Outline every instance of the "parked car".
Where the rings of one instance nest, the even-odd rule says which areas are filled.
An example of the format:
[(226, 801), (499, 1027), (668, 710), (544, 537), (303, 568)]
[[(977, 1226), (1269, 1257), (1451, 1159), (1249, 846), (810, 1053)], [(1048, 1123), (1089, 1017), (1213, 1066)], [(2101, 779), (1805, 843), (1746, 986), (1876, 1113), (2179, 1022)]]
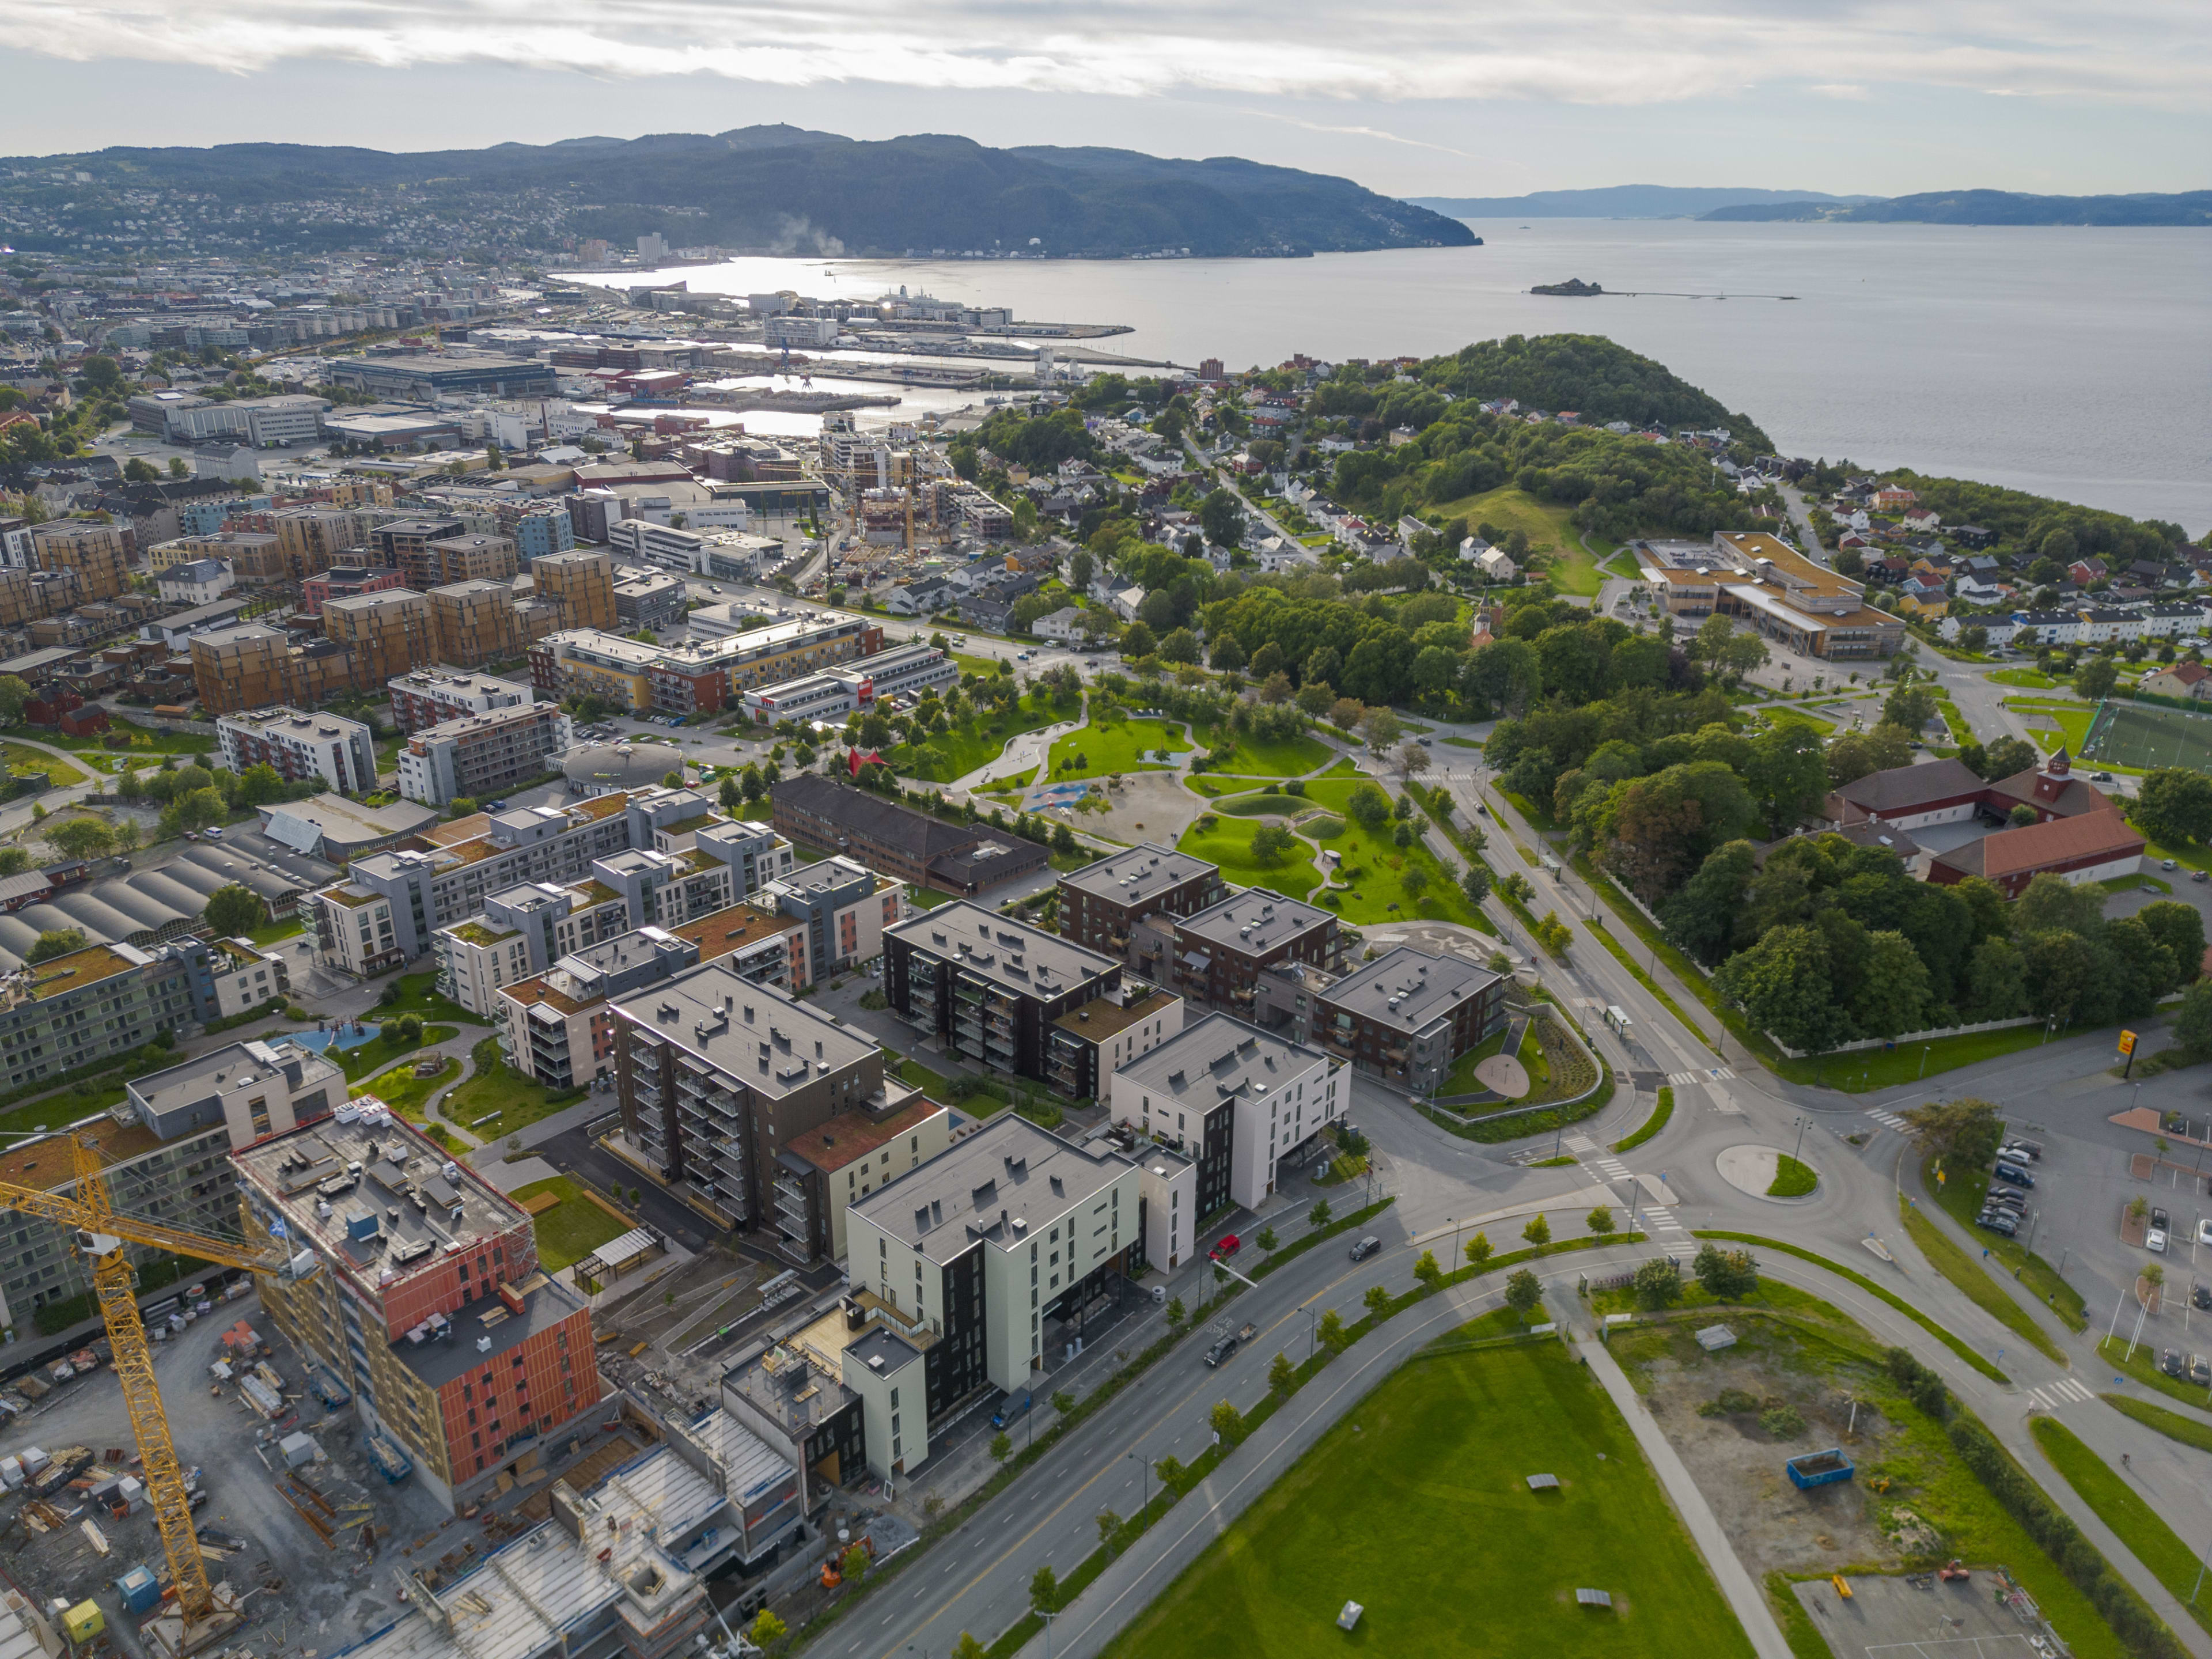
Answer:
[(2007, 1237), (2015, 1237), (2018, 1224), (2012, 1217), (2002, 1212), (1985, 1212), (1977, 1217), (1977, 1225)]
[(2165, 1231), (2154, 1227), (2146, 1231), (2145, 1248), (2151, 1252), (2156, 1254), (2166, 1254), (2167, 1244), (2167, 1235)]
[(2008, 1139), (1999, 1153), (2000, 1157), (2017, 1163), (2024, 1160), (2014, 1156), (2015, 1152), (2026, 1154), (2026, 1161), (2039, 1162), (2045, 1151), (2042, 1143), (2020, 1136), (2014, 1136)]
[(205, 832), (206, 837), (210, 840), (215, 840), (218, 841), (222, 838), (224, 832), (221, 827), (210, 827)]
[(2212, 1310), (2212, 1287), (2201, 1280), (2192, 1284), (2191, 1297), (2192, 1304), (2200, 1310)]
[(2164, 1231), (2171, 1231), (2171, 1222), (2169, 1214), (2165, 1209), (2154, 1206), (2150, 1212), (2150, 1224), (2153, 1228)]
[(2188, 1373), (2191, 1382), (2201, 1385), (2212, 1385), (2212, 1364), (2203, 1354), (2192, 1353), (2189, 1361)]
[(1995, 1173), (2000, 1179), (2032, 1190), (2035, 1184), (2034, 1177), (2024, 1168), (2017, 1164), (2000, 1160), (1995, 1166)]
[(2161, 861), (2160, 869), (2166, 871), (2172, 871), (2178, 868), (2178, 861), (2171, 857)]
[(2093, 781), (2101, 782), (2114, 781), (2114, 775), (2108, 771), (2100, 771), (2093, 775)]
[(1224, 1235), (1209, 1253), (1210, 1258), (1218, 1261), (1225, 1260), (1236, 1255), (1241, 1249), (1243, 1240), (1234, 1233)]
[(2212, 880), (2212, 873), (2201, 869), (2193, 871), (2190, 879), (2193, 883), (2203, 884)]
[[(1355, 1262), (1362, 1261), (1381, 1249), (1381, 1240), (1374, 1236), (1365, 1236), (1357, 1242), (1350, 1248), (1350, 1259)], [(2212, 1225), (2212, 1222), (2208, 1222), (2206, 1225)]]
[(2181, 1355), (2176, 1351), (2169, 1348), (2162, 1351), (2160, 1358), (2160, 1370), (2166, 1374), (2178, 1378), (2185, 1375), (2185, 1363)]
[(2199, 1244), (2212, 1245), (2212, 1218), (2201, 1218), (2197, 1226), (2196, 1241)]

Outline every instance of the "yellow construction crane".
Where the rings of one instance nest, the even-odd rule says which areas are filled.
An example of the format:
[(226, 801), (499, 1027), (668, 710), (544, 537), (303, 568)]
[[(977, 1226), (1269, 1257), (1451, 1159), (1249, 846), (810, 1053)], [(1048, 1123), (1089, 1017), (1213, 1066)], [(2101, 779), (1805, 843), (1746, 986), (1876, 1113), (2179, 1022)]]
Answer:
[(229, 1633), (244, 1620), (240, 1604), (224, 1585), (221, 1595), (210, 1583), (190, 1510), (188, 1495), (153, 1370), (152, 1353), (135, 1297), (132, 1268), (123, 1246), (127, 1241), (257, 1273), (282, 1272), (289, 1262), (280, 1244), (268, 1250), (112, 1210), (103, 1174), (101, 1157), (92, 1131), (82, 1128), (68, 1136), (76, 1175), (70, 1196), (0, 1182), (0, 1206), (54, 1222), (76, 1231), (76, 1248), (91, 1264), (94, 1288), (113, 1352), (112, 1361), (141, 1455), (143, 1479), (170, 1567), (180, 1625), (173, 1644), (161, 1636), (173, 1655), (190, 1654)]

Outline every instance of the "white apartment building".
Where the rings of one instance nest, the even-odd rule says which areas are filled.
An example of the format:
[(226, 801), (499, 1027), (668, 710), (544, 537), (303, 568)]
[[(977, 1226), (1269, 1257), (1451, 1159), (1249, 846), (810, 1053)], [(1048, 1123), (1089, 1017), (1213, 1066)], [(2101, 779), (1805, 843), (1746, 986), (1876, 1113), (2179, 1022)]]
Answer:
[(1196, 1214), (1208, 1216), (1230, 1202), (1255, 1209), (1274, 1190), (1277, 1164), (1344, 1114), (1348, 1103), (1347, 1067), (1318, 1049), (1285, 1040), (1222, 1013), (1212, 1013), (1114, 1072), (1109, 1095), (1111, 1120), (1185, 1153), (1196, 1164)]
[(289, 781), (319, 778), (336, 793), (358, 794), (374, 792), (378, 783), (373, 732), (367, 724), (337, 715), (279, 706), (220, 716), (216, 721), (218, 742), (224, 769), (240, 774), (256, 764), (268, 764)]
[[(848, 1275), (854, 1292), (870, 1291), (918, 1328), (924, 1324), (945, 1352), (933, 1389), (932, 1414), (988, 1384), (1013, 1393), (1035, 1382), (1050, 1344), (1060, 1340), (1096, 1290), (1125, 1270), (1139, 1239), (1139, 1166), (1117, 1152), (1072, 1144), (1006, 1112), (933, 1158), (848, 1206), (846, 1223)], [(919, 1429), (922, 1389), (901, 1381), (915, 1391), (899, 1418)]]
[(628, 905), (623, 897), (591, 883), (569, 887), (553, 883), (526, 883), (487, 896), (478, 915), (438, 929), (431, 937), (431, 951), (438, 964), (439, 990), (472, 1012), (492, 1019), (501, 1017), (501, 989), (541, 973), (572, 952), (612, 939), (628, 929)]
[(198, 605), (212, 604), (235, 586), (235, 578), (229, 562), (208, 557), (173, 565), (159, 572), (156, 579), (159, 596), (164, 602)]
[(275, 997), (289, 995), (289, 974), (281, 952), (259, 947), (248, 939), (235, 938), (208, 941), (206, 963), (219, 1018), (228, 1019), (260, 1007)]
[(483, 802), (532, 782), (556, 769), (557, 759), (573, 745), (573, 720), (556, 703), (524, 703), (480, 714), (464, 714), (413, 732), (397, 757), (400, 793), (407, 799), (441, 808), (463, 797)]
[(387, 690), (395, 719), (404, 732), (460, 718), (532, 704), (536, 696), (533, 689), (492, 676), (458, 674), (426, 667), (387, 680)]

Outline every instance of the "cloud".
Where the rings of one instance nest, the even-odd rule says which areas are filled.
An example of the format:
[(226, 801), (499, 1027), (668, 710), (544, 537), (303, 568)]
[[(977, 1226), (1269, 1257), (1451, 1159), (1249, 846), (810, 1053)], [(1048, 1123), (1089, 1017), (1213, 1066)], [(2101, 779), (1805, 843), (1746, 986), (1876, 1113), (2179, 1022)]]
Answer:
[(1466, 149), (1405, 137), (1368, 125), (1327, 124), (1257, 108), (1240, 107), (1236, 112), (1246, 116), (1279, 123), (1312, 132), (1368, 137), (1396, 144), (1433, 151), (1475, 161), (1490, 161), (1493, 159)]
[(1870, 100), (1872, 95), (1869, 88), (1863, 85), (1847, 83), (1815, 83), (1806, 89), (1817, 95), (1838, 100), (1865, 101)]
[[(1016, 9), (1002, 0), (919, 0), (891, 11), (856, 0), (820, 0), (804, 8), (757, 0), (633, 0), (618, 7), (576, 0), (0, 0), (0, 38), (16, 50), (89, 63), (125, 58), (251, 72), (298, 60), (392, 66), (482, 64), (568, 70), (609, 79), (690, 75), (789, 87), (860, 82), (952, 91), (1024, 90), (1146, 98), (1182, 94), (1389, 101), (1457, 100), (1634, 106), (1711, 100), (1750, 85), (1806, 85), (1830, 98), (1896, 87), (2193, 106), (2212, 46), (2212, 10), (2197, 0), (2121, 0), (2099, 8), (2045, 0), (1575, 0), (1537, 9), (1492, 0), (1455, 5), (1382, 0), (1352, 15), (1322, 0), (1121, 0), (1109, 6), (1051, 0)], [(1422, 146), (1376, 128), (1358, 134)]]

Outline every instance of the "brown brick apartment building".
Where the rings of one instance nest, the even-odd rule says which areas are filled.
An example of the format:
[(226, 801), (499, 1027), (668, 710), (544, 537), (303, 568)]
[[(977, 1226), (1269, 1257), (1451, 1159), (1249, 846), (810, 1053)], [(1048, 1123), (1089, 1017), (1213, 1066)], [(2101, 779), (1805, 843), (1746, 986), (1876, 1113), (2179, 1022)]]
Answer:
[(1060, 933), (1088, 949), (1122, 958), (1141, 971), (1158, 972), (1157, 964), (1140, 963), (1132, 959), (1136, 923), (1152, 916), (1191, 917), (1226, 896), (1217, 866), (1149, 842), (1062, 876), (1060, 880)]
[(780, 781), (771, 789), (775, 828), (791, 840), (823, 851), (842, 853), (872, 869), (913, 885), (965, 897), (1048, 867), (1046, 848), (987, 824), (954, 824), (815, 774), (806, 774)]

